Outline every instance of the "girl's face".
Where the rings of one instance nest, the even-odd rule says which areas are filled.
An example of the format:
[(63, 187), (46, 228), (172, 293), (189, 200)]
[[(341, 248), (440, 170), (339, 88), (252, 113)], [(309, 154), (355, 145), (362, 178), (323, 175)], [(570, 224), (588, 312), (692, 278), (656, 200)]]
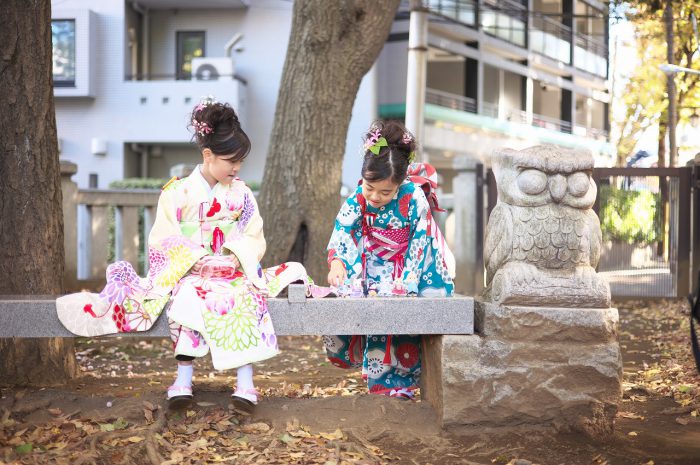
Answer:
[(399, 184), (394, 183), (390, 178), (377, 181), (368, 181), (363, 178), (362, 185), (362, 193), (369, 205), (375, 208), (379, 208), (388, 204), (393, 198), (399, 188)]
[(217, 182), (226, 185), (230, 184), (237, 176), (242, 164), (242, 160), (234, 161), (236, 154), (226, 155), (216, 155), (209, 149), (207, 148), (202, 151), (203, 157), (203, 174), (208, 182), (213, 187)]

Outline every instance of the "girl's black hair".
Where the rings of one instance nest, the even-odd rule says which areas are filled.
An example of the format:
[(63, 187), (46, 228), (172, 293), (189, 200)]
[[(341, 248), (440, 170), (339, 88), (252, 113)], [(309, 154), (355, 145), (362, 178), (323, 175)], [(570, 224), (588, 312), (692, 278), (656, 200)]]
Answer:
[(381, 147), (377, 155), (367, 148), (365, 149), (363, 166), (361, 172), (362, 178), (371, 182), (389, 179), (396, 184), (400, 184), (406, 179), (408, 167), (417, 145), (415, 139), (399, 121), (388, 120), (374, 122), (365, 136), (366, 144), (370, 145), (379, 137), (386, 139), (387, 145)]
[(197, 105), (194, 109), (191, 116), (191, 125), (194, 131), (194, 139), (200, 150), (209, 149), (216, 155), (222, 156), (234, 154), (233, 161), (241, 161), (246, 158), (251, 148), (251, 144), (247, 135), (242, 129), (237, 115), (232, 107), (227, 103), (212, 102)]

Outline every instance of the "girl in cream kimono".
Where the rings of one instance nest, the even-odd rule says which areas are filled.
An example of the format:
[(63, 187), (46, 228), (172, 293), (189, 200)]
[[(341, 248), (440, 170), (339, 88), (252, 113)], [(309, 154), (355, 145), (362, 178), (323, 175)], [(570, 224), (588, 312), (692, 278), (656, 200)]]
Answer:
[(178, 369), (176, 381), (168, 388), (167, 396), (171, 403), (188, 402), (192, 397), (193, 359), (211, 353), (214, 368), (221, 370), (237, 368), (237, 385), (232, 397), (235, 405), (249, 410), (258, 401), (258, 394), (254, 389), (252, 364), (275, 356), (278, 352), (277, 341), (264, 297), (276, 294), (289, 283), (298, 280), (306, 281), (306, 274), (301, 264), (291, 263), (265, 270), (259, 264), (266, 248), (261, 219), (253, 193), (237, 176), (243, 161), (250, 150), (250, 141), (241, 127), (236, 114), (229, 105), (205, 99), (193, 109), (191, 123), (204, 161), (189, 176), (180, 180), (172, 180), (164, 187), (158, 203), (156, 219), (149, 237), (149, 273), (146, 279), (139, 278), (127, 262), (118, 262), (107, 268), (107, 285), (101, 294), (78, 294), (61, 298), (57, 304), (60, 320), (74, 333), (88, 336), (118, 332), (147, 330), (170, 300), (167, 311)]

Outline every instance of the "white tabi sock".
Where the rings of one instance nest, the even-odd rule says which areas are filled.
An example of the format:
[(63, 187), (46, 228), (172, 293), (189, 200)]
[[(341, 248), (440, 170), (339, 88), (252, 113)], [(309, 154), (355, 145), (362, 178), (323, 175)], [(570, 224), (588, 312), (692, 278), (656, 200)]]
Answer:
[(193, 363), (187, 364), (178, 364), (177, 377), (173, 385), (178, 386), (191, 387), (192, 383), (193, 371)]
[(250, 389), (254, 389), (253, 374), (253, 368), (251, 364), (247, 364), (238, 368), (237, 373), (237, 391), (241, 391), (244, 392)]

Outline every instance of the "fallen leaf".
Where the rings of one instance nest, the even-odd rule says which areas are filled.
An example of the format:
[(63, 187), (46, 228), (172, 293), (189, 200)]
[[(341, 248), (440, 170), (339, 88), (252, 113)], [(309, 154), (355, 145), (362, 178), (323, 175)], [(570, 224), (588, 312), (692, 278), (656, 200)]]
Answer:
[(271, 430), (270, 426), (262, 422), (257, 423), (247, 424), (241, 427), (241, 431), (247, 434), (263, 434)]
[(128, 438), (127, 437), (127, 441), (133, 443), (138, 443), (144, 441), (145, 439), (144, 437), (136, 436), (132, 436)]
[(635, 419), (644, 420), (644, 416), (639, 415), (631, 412), (619, 412), (617, 416), (622, 418)]
[(125, 429), (128, 425), (129, 423), (121, 417), (119, 417), (113, 424), (115, 429)]
[(319, 433), (319, 436), (325, 439), (332, 440), (338, 440), (343, 439), (343, 434), (341, 430), (336, 428), (335, 432), (331, 433)]
[(33, 444), (31, 443), (25, 443), (20, 445), (15, 448), (15, 452), (18, 454), (26, 454), (32, 452), (33, 448)]
[(632, 431), (628, 433), (628, 436), (635, 437), (639, 434), (638, 433), (633, 431)]
[(286, 444), (297, 442), (297, 440), (291, 437), (289, 434), (285, 433), (279, 437), (279, 440)]
[(48, 412), (55, 416), (58, 416), (62, 414), (63, 412), (58, 408), (51, 408), (47, 410), (50, 411)]

